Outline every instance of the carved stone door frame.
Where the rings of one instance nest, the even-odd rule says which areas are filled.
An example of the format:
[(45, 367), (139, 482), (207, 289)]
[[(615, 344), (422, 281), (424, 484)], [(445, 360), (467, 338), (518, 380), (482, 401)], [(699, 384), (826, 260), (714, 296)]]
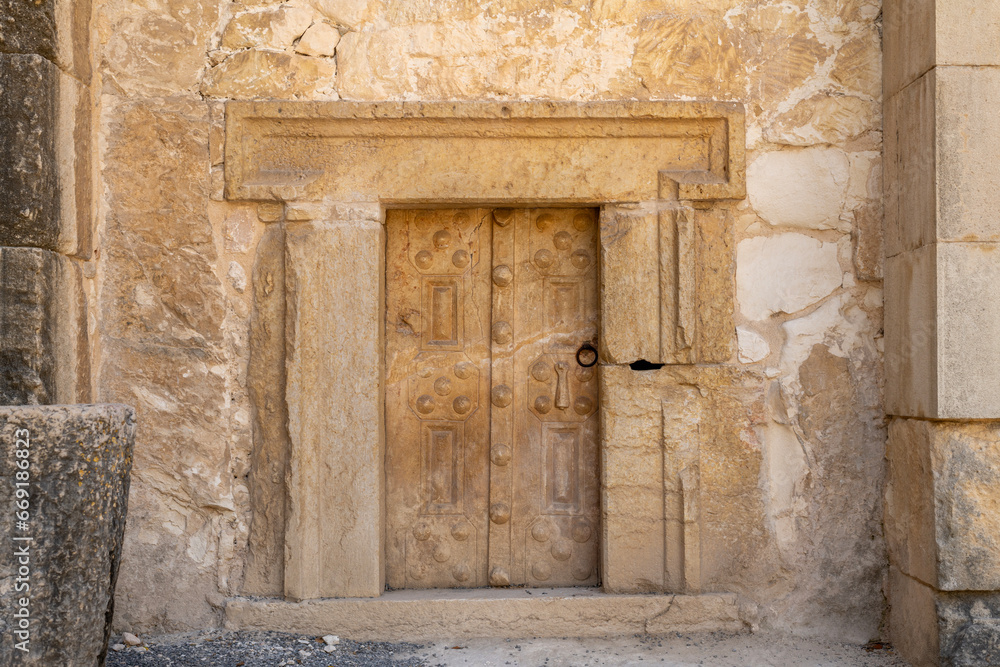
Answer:
[[(470, 103), (230, 102), (226, 111), (225, 179), (227, 199), (259, 201), (259, 216), (267, 224), (255, 267), (249, 384), (255, 424), (250, 498), (254, 512), (245, 592), (299, 599), (379, 596), (384, 589), (384, 448), (383, 343), (385, 215), (386, 207), (459, 206), (575, 206), (600, 208), (600, 345), (603, 364), (723, 362), (732, 356), (732, 304), (699, 298), (701, 292), (727, 293), (711, 283), (732, 274), (732, 251), (723, 236), (709, 238), (701, 230), (725, 228), (726, 201), (745, 197), (744, 114), (740, 104), (707, 102), (506, 102)], [(687, 467), (683, 507), (664, 501), (662, 468), (655, 484), (642, 484), (650, 449), (605, 450), (602, 443), (602, 578), (606, 591), (697, 589), (697, 466)], [(601, 403), (621, 395), (616, 376), (601, 368)], [(604, 423), (601, 443), (616, 425)]]

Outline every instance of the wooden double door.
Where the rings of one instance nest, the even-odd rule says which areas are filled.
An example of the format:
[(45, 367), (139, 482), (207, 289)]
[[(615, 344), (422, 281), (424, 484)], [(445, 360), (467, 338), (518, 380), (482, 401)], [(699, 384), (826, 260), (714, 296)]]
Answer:
[(599, 518), (597, 335), (597, 212), (587, 209), (455, 209), (445, 210), (390, 211), (387, 217), (386, 330), (386, 575), (389, 588), (422, 588), (504, 586), (592, 586), (598, 584)]

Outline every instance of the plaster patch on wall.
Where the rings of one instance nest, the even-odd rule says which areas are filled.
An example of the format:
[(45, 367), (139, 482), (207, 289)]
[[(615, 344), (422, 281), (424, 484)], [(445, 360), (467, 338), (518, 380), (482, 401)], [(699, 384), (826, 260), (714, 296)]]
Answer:
[(817, 302), (841, 286), (843, 279), (838, 257), (837, 244), (821, 241), (798, 233), (787, 233), (769, 237), (753, 237), (739, 242), (737, 249), (737, 269), (736, 274), (737, 298), (742, 314), (751, 320), (763, 320), (776, 313), (795, 313)]

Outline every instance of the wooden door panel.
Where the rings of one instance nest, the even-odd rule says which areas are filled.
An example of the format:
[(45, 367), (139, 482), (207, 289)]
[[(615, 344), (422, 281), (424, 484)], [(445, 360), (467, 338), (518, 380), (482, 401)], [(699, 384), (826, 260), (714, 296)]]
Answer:
[(478, 587), (486, 585), (489, 412), (485, 399), (489, 385), (489, 282), (490, 226), (482, 224), (489, 212), (484, 210), (440, 210), (432, 211), (390, 211), (387, 216), (386, 331), (386, 577), (390, 588)]
[(597, 217), (591, 210), (537, 209), (520, 212), (519, 226), (524, 238), (520, 251), (515, 279), (517, 285), (516, 326), (519, 344), (515, 366), (520, 398), (516, 417), (514, 506), (512, 513), (516, 540), (513, 551), (515, 583), (532, 586), (569, 586), (598, 584), (599, 497), (597, 387), (596, 366), (583, 367), (576, 357), (584, 344), (597, 348)]

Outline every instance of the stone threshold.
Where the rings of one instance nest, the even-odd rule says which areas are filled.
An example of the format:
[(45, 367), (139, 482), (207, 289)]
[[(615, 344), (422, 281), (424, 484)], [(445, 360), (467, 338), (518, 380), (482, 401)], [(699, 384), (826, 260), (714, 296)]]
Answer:
[(333, 633), (358, 641), (414, 641), (473, 638), (588, 637), (642, 634), (659, 635), (675, 632), (718, 631), (735, 632), (743, 629), (735, 594), (721, 593), (694, 595), (649, 594), (625, 595), (603, 593), (598, 589), (563, 588), (519, 589), (412, 590), (388, 592), (377, 598), (336, 598), (290, 602), (278, 599), (238, 597), (225, 601), (225, 628), (231, 630), (267, 630), (319, 635)]

